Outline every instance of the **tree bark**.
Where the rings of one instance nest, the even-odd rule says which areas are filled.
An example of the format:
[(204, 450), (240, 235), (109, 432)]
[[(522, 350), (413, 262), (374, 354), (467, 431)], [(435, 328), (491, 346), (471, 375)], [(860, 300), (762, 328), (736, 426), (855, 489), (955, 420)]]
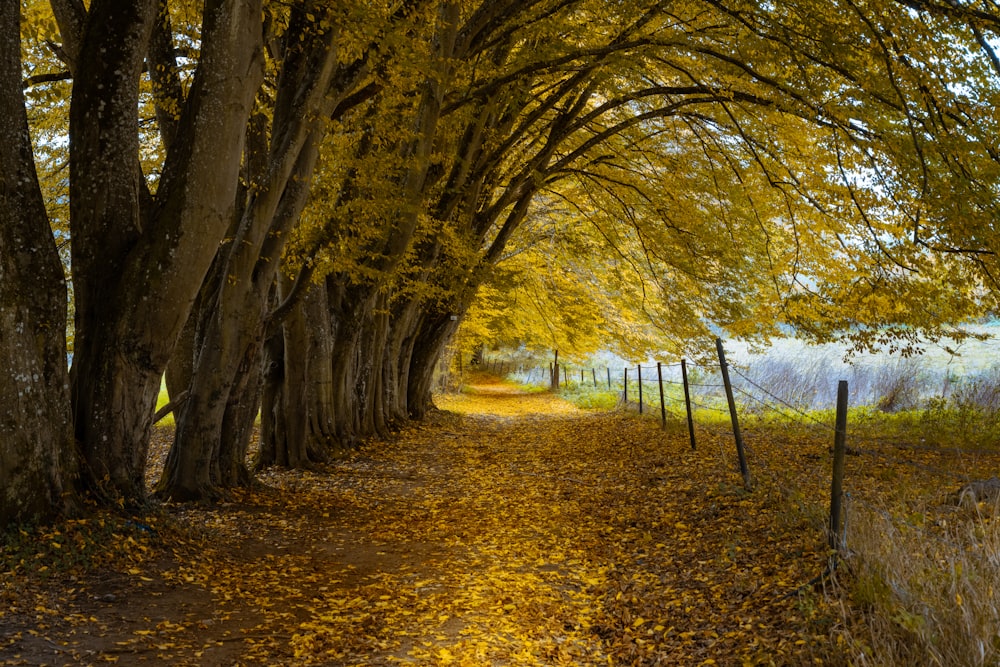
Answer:
[(433, 396), (433, 384), (435, 369), (459, 322), (451, 320), (451, 313), (442, 313), (434, 312), (425, 314), (421, 327), (415, 338), (406, 388), (410, 415), (415, 419), (423, 419), (430, 410), (434, 409)]
[(351, 288), (334, 279), (328, 279), (327, 290), (332, 343), (331, 347), (330, 364), (332, 375), (332, 413), (335, 417), (335, 434), (338, 444), (343, 447), (352, 447), (366, 434), (362, 431), (361, 414), (357, 391), (360, 368), (359, 351), (363, 323), (373, 306), (370, 293), (366, 290), (358, 287)]
[(284, 401), (283, 395), (284, 385), (284, 334), (279, 330), (270, 333), (265, 340), (263, 347), (262, 371), (261, 420), (260, 448), (253, 466), (255, 471), (272, 465), (287, 466), (287, 457), (283, 448), (278, 445), (284, 438), (283, 432), (284, 428), (282, 421), (285, 413), (283, 409)]
[[(322, 119), (328, 116), (338, 100), (329, 94), (336, 65), (335, 29), (307, 30), (315, 19), (302, 5), (294, 12), (289, 34), (311, 34), (311, 40), (289, 40), (279, 80), (266, 173), (258, 175), (260, 185), (252, 193), (232, 243), (220, 256), (223, 266), (211, 291), (213, 297), (204, 303), (206, 324), (196, 351), (189, 397), (180, 413), (175, 439), (156, 491), (165, 497), (182, 501), (214, 498), (221, 486), (234, 479), (249, 479), (249, 475), (221, 476), (219, 456), (245, 451), (245, 443), (231, 438), (248, 436), (256, 406), (230, 409), (230, 405), (247, 401), (249, 395), (236, 398), (234, 392), (243, 381), (247, 359), (254, 355), (258, 362), (265, 332), (269, 292), (276, 277), (286, 237), (306, 204), (310, 180), (326, 128)], [(249, 425), (226, 422), (227, 415), (234, 420), (239, 413), (251, 418)], [(226, 467), (243, 467), (243, 462), (226, 461)], [(317, 15), (331, 10), (316, 6)], [(257, 386), (247, 389), (258, 397)]]
[[(273, 375), (262, 410), (267, 417), (267, 427), (262, 429), (262, 446), (258, 466), (277, 465), (292, 468), (306, 468), (339, 453), (340, 448), (336, 438), (332, 405), (331, 335), (325, 282), (313, 286), (285, 320), (280, 334), (275, 336), (269, 367)], [(289, 281), (283, 281), (287, 291)]]
[(0, 503), (0, 528), (15, 521), (51, 519), (73, 506), (75, 497), (74, 481), (77, 471), (70, 416), (65, 332), (66, 318), (66, 287), (62, 267), (46, 212), (34, 164), (22, 87), (19, 2), (0, 3), (0, 370)]
[(104, 499), (140, 504), (145, 498), (146, 449), (161, 377), (219, 243), (232, 217), (247, 118), (262, 75), (260, 1), (211, 0), (205, 5), (200, 60), (171, 149), (164, 164), (155, 198), (148, 192), (138, 159), (138, 85), (157, 11), (155, 0), (94, 0), (84, 25), (70, 111), (70, 206), (77, 343), (71, 375), (75, 435), (83, 450), (85, 487)]
[(256, 341), (246, 349), (244, 357), (237, 369), (235, 385), (231, 389), (223, 416), (218, 459), (213, 465), (214, 477), (223, 488), (248, 487), (253, 481), (252, 474), (247, 464), (247, 456), (253, 433), (256, 417), (260, 406), (263, 345)]
[(72, 376), (75, 435), (83, 450), (85, 485), (107, 499), (120, 498), (134, 503), (144, 497), (145, 448), (159, 381), (156, 364), (166, 362), (166, 345), (157, 346), (142, 323), (132, 328), (130, 306), (137, 298), (135, 286), (121, 282), (133, 250), (150, 224), (149, 197), (138, 158), (139, 148), (137, 114), (140, 75), (155, 12), (155, 2), (140, 0), (118, 3), (97, 0), (91, 5), (83, 32), (72, 92), (70, 115), (70, 191), (71, 245), (76, 314), (76, 333)]

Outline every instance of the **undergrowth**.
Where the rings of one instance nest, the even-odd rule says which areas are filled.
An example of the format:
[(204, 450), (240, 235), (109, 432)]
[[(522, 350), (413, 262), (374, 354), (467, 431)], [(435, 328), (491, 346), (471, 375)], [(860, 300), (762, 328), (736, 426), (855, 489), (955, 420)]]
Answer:
[[(855, 507), (852, 512), (854, 518), (847, 533), (847, 548), (842, 593), (857, 616), (844, 615), (844, 639), (864, 665), (932, 664), (941, 665), (995, 665), (1000, 663), (1000, 608), (996, 594), (1000, 589), (1000, 530), (996, 505), (980, 503), (976, 507), (943, 512), (942, 507), (929, 504), (920, 511), (901, 515), (895, 511)], [(856, 621), (864, 620), (863, 629)]]

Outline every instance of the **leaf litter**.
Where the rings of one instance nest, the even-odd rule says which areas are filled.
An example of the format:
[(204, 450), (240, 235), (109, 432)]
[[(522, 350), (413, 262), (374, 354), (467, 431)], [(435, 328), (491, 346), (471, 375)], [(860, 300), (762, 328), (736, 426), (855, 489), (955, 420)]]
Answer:
[[(826, 440), (802, 440), (795, 448), (774, 446), (768, 458), (772, 467), (803, 467), (794, 493), (763, 480), (753, 492), (744, 491), (724, 433), (702, 433), (698, 451), (691, 450), (683, 423), (668, 427), (621, 413), (585, 412), (550, 394), (521, 394), (506, 385), (491, 384), (439, 399), (440, 410), (424, 423), (410, 425), (390, 441), (367, 444), (344, 459), (311, 471), (266, 470), (260, 486), (213, 507), (167, 505), (141, 520), (110, 516), (76, 522), (106, 522), (111, 540), (101, 543), (104, 555), (46, 576), (41, 562), (52, 557), (59, 530), (42, 532), (36, 563), (4, 555), (0, 620), (0, 664), (325, 665), (683, 665), (830, 664), (847, 662), (833, 641), (841, 615), (836, 597), (808, 584), (823, 570), (827, 556), (822, 514), (795, 508), (795, 502), (819, 508), (827, 472)], [(772, 443), (761, 437), (752, 451), (761, 458)]]

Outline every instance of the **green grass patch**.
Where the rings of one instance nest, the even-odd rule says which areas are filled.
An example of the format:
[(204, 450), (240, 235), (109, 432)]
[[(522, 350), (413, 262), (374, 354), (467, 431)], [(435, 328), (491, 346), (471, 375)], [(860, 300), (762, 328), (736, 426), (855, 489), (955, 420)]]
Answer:
[(609, 410), (613, 409), (617, 406), (620, 396), (618, 392), (585, 387), (565, 390), (561, 390), (559, 395), (566, 400), (583, 409), (605, 410)]
[[(170, 398), (166, 388), (165, 379), (161, 379), (161, 386), (159, 392), (155, 409), (158, 410), (169, 403)], [(158, 422), (155, 426), (166, 427), (173, 427), (175, 424), (173, 413), (170, 413)]]

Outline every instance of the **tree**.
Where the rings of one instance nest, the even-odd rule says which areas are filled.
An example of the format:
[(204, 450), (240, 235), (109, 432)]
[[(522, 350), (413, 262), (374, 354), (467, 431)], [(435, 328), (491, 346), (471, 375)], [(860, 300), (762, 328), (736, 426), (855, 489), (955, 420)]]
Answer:
[(48, 518), (73, 506), (76, 463), (69, 406), (69, 383), (65, 347), (66, 289), (61, 263), (47, 219), (44, 202), (35, 169), (22, 88), (20, 29), (20, 3), (4, 3), (0, 10), (0, 138), (0, 255), (0, 380), (0, 481), (4, 489), (0, 506), (0, 526), (16, 520)]
[[(680, 345), (714, 322), (741, 336), (767, 337), (782, 320), (821, 340), (852, 331), (859, 345), (911, 341), (919, 328), (938, 334), (994, 302), (996, 189), (997, 13), (990, 3), (792, 0), (774, 5), (723, 0), (605, 2), (596, 0), (417, 1), (390, 6), (302, 1), (286, 5), (208, 0), (200, 11), (177, 2), (55, 0), (51, 6), (59, 27), (58, 64), (31, 35), (52, 35), (33, 2), (26, 49), (29, 84), (72, 79), (68, 128), (69, 181), (49, 211), (61, 243), (69, 235), (75, 327), (70, 389), (59, 383), (66, 339), (57, 242), (38, 205), (65, 182), (43, 158), (41, 183), (33, 174), (22, 121), (29, 110), (16, 80), (18, 17), (4, 14), (5, 68), (4, 200), (3, 289), (4, 397), (19, 397), (40, 368), (48, 381), (30, 387), (45, 415), (30, 416), (15, 400), (4, 425), (28, 431), (3, 449), (10, 461), (27, 462), (40, 445), (48, 463), (17, 463), (7, 480), (13, 488), (45, 478), (35, 500), (11, 502), (3, 517), (50, 509), (75, 473), (61, 430), (69, 418), (79, 449), (81, 486), (106, 501), (143, 502), (146, 442), (160, 378), (170, 359), (170, 385), (188, 387), (162, 492), (176, 499), (212, 497), (220, 486), (248, 481), (242, 460), (262, 390), (266, 441), (262, 460), (301, 465), (430, 410), (433, 370), (482, 285), (566, 291), (567, 327), (578, 328), (594, 302), (605, 314), (630, 301)], [(565, 275), (538, 276), (543, 259), (532, 244), (548, 226), (558, 235)], [(43, 157), (60, 154), (61, 144), (35, 120), (36, 146)], [(565, 257), (575, 247), (611, 263)]]
[[(56, 435), (61, 424), (70, 423), (79, 448), (82, 488), (107, 500), (138, 503), (145, 497), (144, 470), (152, 412), (162, 372), (228, 220), (234, 197), (248, 112), (260, 77), (260, 5), (209, 1), (205, 7), (199, 64), (177, 123), (178, 130), (153, 193), (141, 166), (137, 116), (141, 78), (157, 16), (156, 2), (92, 3), (88, 6), (68, 1), (53, 4), (63, 43), (59, 52), (73, 80), (68, 137), (70, 175), (68, 192), (73, 284), (76, 304), (73, 366), (67, 383), (65, 379), (65, 291), (53, 235), (47, 224), (38, 184), (27, 167), (31, 156), (20, 121), (26, 114), (14, 51), (5, 62), (5, 100), (13, 126), (1, 141), (19, 175), (16, 205), (3, 209), (33, 216), (31, 227), (17, 221), (4, 228), (18, 248), (31, 249), (35, 270), (28, 274), (29, 264), (11, 265), (4, 287), (34, 301), (37, 313), (23, 312), (25, 322), (33, 323), (36, 355), (6, 361), (19, 394), (28, 388), (24, 378), (44, 374), (48, 381), (32, 391), (34, 406), (50, 406), (52, 412), (32, 417), (47, 420), (48, 428), (21, 415), (14, 431), (26, 434), (13, 448), (10, 488), (19, 489), (32, 480), (12, 478), (37, 465), (62, 470), (51, 480), (69, 478), (77, 467), (71, 457), (64, 457), (66, 438)], [(53, 496), (65, 486), (49, 482), (24, 506), (40, 508), (39, 498), (49, 499), (48, 512), (61, 505)], [(30, 467), (17, 467), (33, 451), (27, 442), (47, 437), (51, 451)], [(3, 25), (5, 46), (17, 45), (17, 18), (9, 15)], [(4, 340), (23, 325), (7, 322)], [(22, 251), (4, 251), (5, 264)], [(226, 105), (213, 104), (218, 98), (232, 101)]]
[[(594, 220), (594, 212), (613, 212), (633, 227), (639, 252), (632, 264), (665, 286), (657, 297), (671, 305), (672, 322), (712, 321), (739, 335), (767, 335), (781, 319), (822, 340), (846, 331), (859, 346), (894, 341), (908, 349), (920, 329), (933, 336), (983, 309), (970, 268), (939, 256), (959, 248), (907, 242), (906, 222), (937, 206), (884, 177), (908, 169), (915, 183), (921, 170), (947, 173), (930, 165), (921, 144), (948, 147), (932, 114), (917, 108), (928, 90), (926, 70), (936, 69), (935, 96), (954, 100), (945, 83), (954, 80), (972, 40), (960, 25), (920, 25), (928, 17), (896, 12), (900, 24), (882, 21), (851, 2), (818, 10), (812, 2), (762, 9), (743, 3), (704, 3), (711, 10), (685, 15), (678, 5), (670, 26), (659, 24), (634, 64), (614, 79), (615, 87), (589, 114), (579, 153), (570, 148), (551, 168), (545, 192), (576, 206), (583, 192), (582, 218)], [(905, 51), (892, 36), (916, 32), (930, 37)], [(621, 247), (614, 222), (599, 223), (612, 246)], [(985, 247), (966, 240), (963, 245), (982, 267)], [(991, 76), (980, 69), (972, 79), (991, 89)], [(940, 164), (962, 164), (958, 150)], [(931, 56), (931, 51), (952, 53), (950, 60)], [(691, 171), (688, 178), (677, 175), (678, 164)], [(614, 114), (616, 104), (629, 112), (625, 117)], [(907, 209), (907, 202), (918, 202), (918, 213)], [(968, 172), (952, 179), (969, 181)]]
[(145, 463), (152, 413), (164, 369), (210, 264), (232, 218), (248, 117), (262, 74), (261, 3), (212, 0), (204, 5), (199, 60), (154, 192), (150, 192), (139, 162), (137, 111), (140, 79), (157, 16), (157, 3), (138, 0), (130, 4), (93, 2), (84, 15), (82, 5), (67, 3), (69, 12), (56, 12), (67, 45), (80, 45), (70, 55), (74, 75), (70, 118), (70, 203), (73, 279), (76, 298), (76, 341), (72, 372), (74, 427), (84, 455), (86, 485), (93, 491), (135, 503), (145, 498)]
[(283, 33), (273, 108), (257, 109), (257, 118), (270, 117), (270, 125), (256, 134), (266, 146), (254, 146), (261, 156), (259, 165), (250, 164), (249, 187), (236, 204), (232, 240), (220, 249), (195, 312), (193, 348), (183, 351), (190, 355), (191, 371), (186, 388), (188, 398), (178, 411), (176, 436), (157, 490), (173, 500), (194, 500), (213, 496), (216, 485), (232, 486), (249, 480), (244, 463), (253, 418), (257, 411), (263, 328), (284, 239), (305, 203), (309, 183), (328, 118), (338, 104), (353, 91), (359, 67), (338, 65), (340, 27), (334, 23), (332, 8), (307, 2), (291, 6), (288, 28)]

